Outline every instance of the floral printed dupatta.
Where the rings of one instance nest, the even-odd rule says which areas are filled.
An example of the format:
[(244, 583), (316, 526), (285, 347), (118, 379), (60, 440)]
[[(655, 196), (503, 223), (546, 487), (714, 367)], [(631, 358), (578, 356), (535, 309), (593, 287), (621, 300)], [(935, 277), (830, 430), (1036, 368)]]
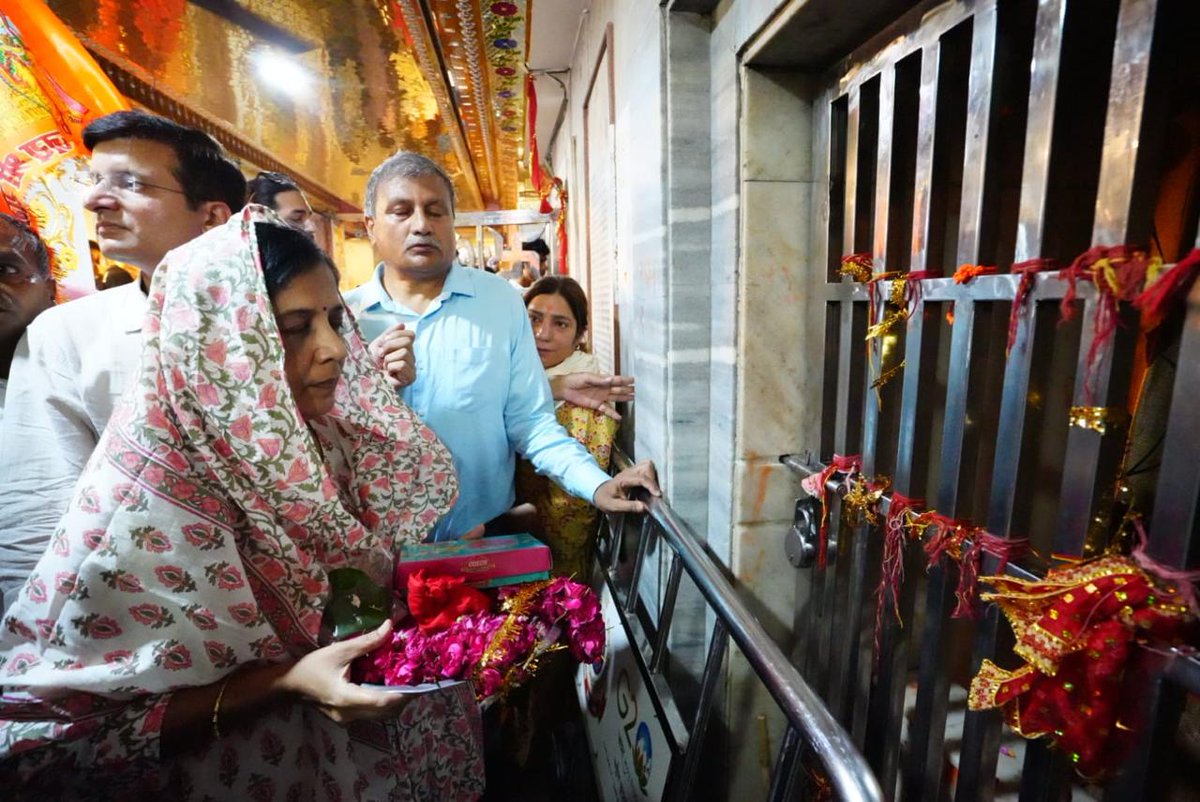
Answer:
[[(356, 330), (346, 335), (348, 354), (332, 413), (306, 424), (301, 418), (283, 373), (284, 355), (261, 270), (253, 224), (279, 221), (262, 207), (248, 207), (224, 225), (169, 253), (154, 274), (139, 379), (125, 395), (76, 488), (76, 495), (40, 562), (4, 619), (0, 642), (0, 682), (9, 693), (0, 704), (0, 761), (22, 756), (22, 775), (61, 761), (54, 749), (71, 750), (70, 763), (98, 771), (157, 761), (159, 728), (170, 689), (214, 682), (241, 663), (297, 656), (315, 648), (332, 567), (387, 561), (402, 542), (420, 541), (455, 499), (457, 483), (448, 451), (387, 385)], [(304, 707), (283, 713), (283, 745), (305, 750), (318, 731), (331, 759), (311, 772), (335, 771), (335, 757), (353, 751), (346, 731)], [(386, 775), (377, 765), (347, 772), (342, 768), (316, 781), (362, 792), (365, 772)], [(463, 760), (468, 762), (475, 710), (460, 710)], [(412, 703), (402, 719), (421, 715)], [(451, 789), (441, 788), (439, 798), (457, 798)], [(242, 761), (262, 761), (243, 752), (234, 755)], [(281, 783), (297, 773), (280, 772)]]

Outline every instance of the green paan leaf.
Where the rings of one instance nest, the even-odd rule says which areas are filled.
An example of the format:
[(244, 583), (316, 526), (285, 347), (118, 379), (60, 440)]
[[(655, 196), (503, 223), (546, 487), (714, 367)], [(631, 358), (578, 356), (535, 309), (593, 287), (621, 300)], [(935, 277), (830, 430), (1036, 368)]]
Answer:
[(362, 632), (369, 631), (381, 625), (391, 615), (392, 599), (388, 591), (371, 580), (363, 571), (353, 568), (338, 568), (328, 573), (332, 593), (323, 616), (322, 629), (329, 633), (333, 640), (341, 640)]

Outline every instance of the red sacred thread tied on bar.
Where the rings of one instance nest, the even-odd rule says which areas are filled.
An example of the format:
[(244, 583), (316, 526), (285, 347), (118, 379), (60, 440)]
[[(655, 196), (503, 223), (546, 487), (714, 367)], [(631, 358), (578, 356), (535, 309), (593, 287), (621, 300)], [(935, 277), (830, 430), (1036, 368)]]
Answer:
[(929, 514), (929, 525), (926, 529), (932, 534), (923, 546), (928, 559), (927, 570), (936, 566), (944, 555), (948, 554), (953, 559), (960, 559), (962, 552), (962, 544), (971, 528), (969, 523), (951, 518), (931, 510)]
[(1056, 260), (1047, 258), (1037, 258), (1013, 264), (1010, 272), (1021, 277), (1012, 303), (1008, 328), (1008, 338), (1006, 348), (1006, 356), (1011, 352), (1016, 340), (1021, 309), (1023, 308), (1034, 286), (1036, 273), (1045, 270), (1059, 270), (1059, 265)]
[(960, 563), (959, 583), (955, 593), (957, 602), (951, 617), (959, 618), (964, 617), (975, 619), (979, 611), (976, 598), (976, 590), (982, 557), (985, 553), (999, 560), (998, 574), (1004, 573), (1010, 560), (1018, 558), (1029, 551), (1029, 541), (1025, 538), (1008, 539), (993, 534), (981, 528), (977, 528), (970, 533), (971, 545), (963, 554)]
[(1006, 539), (990, 533), (984, 529), (934, 512), (930, 514), (930, 523), (928, 528), (933, 534), (924, 546), (928, 559), (927, 570), (938, 564), (946, 554), (959, 563), (959, 581), (956, 591), (956, 606), (950, 615), (954, 618), (975, 618), (975, 594), (980, 562), (983, 552), (1001, 560), (1001, 573), (1007, 565), (1008, 561), (1028, 551), (1028, 541), (1024, 539)]
[(1131, 557), (1140, 568), (1166, 583), (1175, 591), (1190, 610), (1193, 616), (1200, 617), (1200, 602), (1197, 597), (1196, 583), (1200, 582), (1200, 571), (1189, 571), (1172, 568), (1155, 561), (1147, 552), (1148, 538), (1140, 518), (1134, 518), (1133, 523), (1135, 534), (1135, 545), (1131, 552)]
[(879, 613), (883, 610), (885, 601), (889, 598), (898, 623), (902, 623), (897, 598), (897, 592), (904, 579), (903, 548), (909, 524), (909, 513), (915, 513), (918, 508), (924, 506), (924, 500), (908, 497), (898, 491), (892, 491), (888, 514), (885, 524), (881, 576), (876, 594)]
[(1098, 301), (1093, 323), (1093, 339), (1087, 355), (1085, 379), (1085, 403), (1090, 404), (1093, 391), (1092, 375), (1101, 351), (1113, 337), (1118, 323), (1118, 301), (1134, 301), (1143, 288), (1148, 278), (1152, 280), (1161, 265), (1161, 259), (1149, 258), (1145, 251), (1129, 246), (1094, 246), (1075, 259), (1071, 265), (1059, 272), (1059, 278), (1067, 281), (1068, 286), (1060, 305), (1060, 321), (1069, 321), (1075, 315), (1076, 282), (1081, 279), (1092, 281), (1098, 292)]
[(819, 531), (818, 566), (823, 569), (826, 565), (828, 542), (828, 483), (835, 473), (851, 474), (857, 472), (861, 469), (861, 455), (855, 455), (845, 456), (834, 454), (830, 463), (818, 476), (819, 486), (818, 493), (822, 508), (822, 513)]
[(1061, 303), (1060, 310), (1064, 320), (1068, 320), (1074, 315), (1074, 303), (1077, 279), (1091, 280), (1102, 294), (1114, 301), (1133, 301), (1144, 287), (1148, 279), (1152, 281), (1161, 266), (1161, 260), (1149, 257), (1145, 251), (1134, 246), (1120, 245), (1111, 247), (1099, 246), (1093, 247), (1080, 256), (1069, 266), (1061, 271), (1059, 277), (1068, 281), (1068, 289)]
[(941, 277), (939, 271), (927, 270), (911, 271), (901, 276), (905, 282), (904, 299), (906, 311), (910, 317), (914, 312), (922, 297), (922, 288), (921, 281)]
[(880, 657), (882, 625), (885, 608), (889, 603), (899, 625), (903, 626), (897, 592), (904, 582), (904, 570), (903, 549), (910, 521), (910, 516), (915, 516), (918, 508), (924, 506), (924, 500), (908, 497), (898, 491), (893, 491), (884, 528), (884, 538), (880, 580), (876, 592), (876, 612), (874, 634), (875, 667), (877, 671)]
[(1193, 249), (1187, 256), (1169, 269), (1134, 298), (1133, 305), (1140, 311), (1142, 328), (1147, 331), (1151, 331), (1159, 327), (1174, 308), (1184, 302), (1200, 272), (1200, 249)]

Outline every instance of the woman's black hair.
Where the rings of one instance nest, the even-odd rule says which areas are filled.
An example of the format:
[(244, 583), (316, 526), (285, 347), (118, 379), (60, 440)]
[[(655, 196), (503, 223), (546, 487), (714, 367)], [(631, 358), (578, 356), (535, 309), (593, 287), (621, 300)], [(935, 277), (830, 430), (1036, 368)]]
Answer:
[(546, 276), (535, 282), (524, 294), (524, 301), (527, 307), (535, 297), (542, 295), (559, 295), (565, 300), (575, 319), (577, 326), (576, 338), (582, 337), (586, 333), (588, 326), (588, 308), (586, 296), (580, 285), (572, 278), (565, 276)]
[(246, 202), (260, 204), (276, 210), (275, 197), (282, 192), (293, 191), (301, 192), (300, 188), (293, 179), (283, 173), (263, 171), (247, 183), (248, 195)]
[(336, 281), (340, 275), (332, 259), (305, 233), (293, 227), (269, 223), (255, 223), (255, 232), (258, 243), (264, 277), (269, 297), (274, 300), (278, 292), (286, 287), (293, 279), (323, 265), (333, 272)]

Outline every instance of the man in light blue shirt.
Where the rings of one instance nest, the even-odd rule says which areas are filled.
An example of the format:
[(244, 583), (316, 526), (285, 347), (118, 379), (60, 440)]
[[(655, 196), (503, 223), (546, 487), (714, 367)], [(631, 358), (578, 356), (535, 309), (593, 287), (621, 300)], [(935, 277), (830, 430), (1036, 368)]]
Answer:
[(551, 393), (522, 300), (505, 281), (486, 272), (466, 269), (455, 262), (453, 188), (449, 178), (435, 163), (418, 154), (402, 152), (391, 157), (374, 170), (366, 187), (366, 229), (380, 261), (372, 278), (345, 296), (375, 354), (400, 389), (403, 397), (444, 442), (452, 454), (461, 485), (458, 503), (434, 528), (434, 539), (459, 538), (507, 511), (514, 502), (513, 473), (518, 452), (573, 495), (589, 500), (604, 512), (642, 511), (642, 503), (625, 498), (627, 489), (639, 486), (659, 495), (653, 465), (646, 461), (610, 479), (585, 449), (557, 423)]

